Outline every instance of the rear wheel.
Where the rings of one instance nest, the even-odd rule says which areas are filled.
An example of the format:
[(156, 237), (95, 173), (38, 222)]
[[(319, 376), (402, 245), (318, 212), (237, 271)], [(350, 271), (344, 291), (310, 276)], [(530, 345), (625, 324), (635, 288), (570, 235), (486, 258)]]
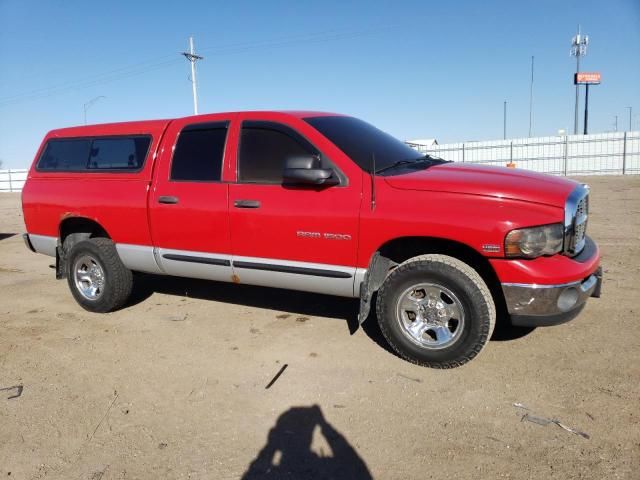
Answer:
[(120, 308), (129, 298), (133, 284), (132, 272), (125, 267), (119, 257), (112, 240), (104, 238), (93, 238), (75, 243), (67, 255), (67, 278), (69, 287), (76, 301), (85, 309), (93, 312), (104, 313)]
[(459, 366), (473, 359), (488, 342), (495, 325), (496, 314), (494, 302), (486, 284), (474, 269), (460, 260), (444, 255), (423, 255), (409, 260), (400, 265), (389, 274), (378, 293), (377, 314), (381, 330), (387, 341), (400, 356), (414, 363), (435, 368), (451, 368)]

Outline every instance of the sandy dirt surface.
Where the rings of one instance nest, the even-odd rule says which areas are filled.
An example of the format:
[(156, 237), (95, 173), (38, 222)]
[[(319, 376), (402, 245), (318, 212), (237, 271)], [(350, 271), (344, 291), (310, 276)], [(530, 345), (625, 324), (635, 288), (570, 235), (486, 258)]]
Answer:
[[(605, 275), (603, 298), (591, 300), (582, 315), (569, 324), (527, 332), (502, 328), (480, 356), (462, 368), (441, 372), (411, 365), (387, 351), (373, 322), (354, 332), (357, 301), (269, 289), (160, 277), (143, 277), (128, 308), (108, 315), (90, 314), (75, 304), (64, 281), (55, 281), (50, 258), (27, 251), (19, 234), (24, 231), (18, 194), (0, 194), (0, 389), (0, 479), (138, 479), (339, 478), (415, 479), (432, 478), (640, 478), (640, 177), (590, 177), (584, 180), (592, 185), (590, 233), (601, 245)], [(529, 414), (553, 418), (590, 435), (588, 440), (552, 424), (545, 426), (521, 420), (526, 411), (512, 404), (526, 404)], [(265, 388), (285, 365), (284, 371), (270, 388)]]

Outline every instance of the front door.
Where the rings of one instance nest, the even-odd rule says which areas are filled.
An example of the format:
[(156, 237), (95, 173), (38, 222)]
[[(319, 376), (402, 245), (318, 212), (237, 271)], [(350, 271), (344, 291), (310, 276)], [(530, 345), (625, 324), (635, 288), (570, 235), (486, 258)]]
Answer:
[[(252, 117), (244, 120), (240, 126), (237, 160), (237, 182), (230, 184), (229, 202), (233, 269), (236, 279), (243, 283), (302, 290), (353, 297), (358, 235), (358, 221), (361, 196), (361, 177), (348, 178), (336, 165), (307, 138), (290, 125)], [(283, 186), (283, 169), (287, 158), (301, 155), (314, 155), (321, 159), (323, 168), (334, 168), (341, 184), (332, 186)]]
[(156, 258), (166, 274), (225, 281), (232, 280), (228, 209), (228, 183), (223, 182), (224, 161), (233, 149), (227, 138), (232, 117), (212, 115), (203, 120), (184, 119), (173, 122), (165, 134), (166, 138), (177, 138), (174, 145), (169, 145), (160, 153), (155, 182), (150, 197), (150, 222), (153, 241), (156, 248)]

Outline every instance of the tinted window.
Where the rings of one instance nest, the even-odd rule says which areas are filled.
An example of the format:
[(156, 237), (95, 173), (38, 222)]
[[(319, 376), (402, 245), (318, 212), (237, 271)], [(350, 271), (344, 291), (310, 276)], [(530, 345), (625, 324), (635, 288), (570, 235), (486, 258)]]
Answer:
[(244, 122), (241, 133), (238, 176), (240, 182), (253, 183), (282, 183), (284, 166), (287, 158), (294, 156), (307, 155), (311, 154), (318, 155), (318, 151), (307, 141), (295, 131), (282, 125), (268, 122)]
[(49, 140), (44, 151), (39, 160), (37, 167), (40, 170), (63, 171), (76, 171), (85, 170), (89, 154), (91, 139), (80, 139), (64, 140)]
[(63, 139), (50, 140), (47, 145), (37, 164), (37, 170), (75, 172), (97, 170), (138, 170), (143, 166), (152, 138), (145, 136), (133, 136), (131, 137), (110, 137)]
[(93, 140), (87, 169), (118, 169), (137, 170), (141, 168), (144, 163), (151, 140), (149, 137), (120, 137), (116, 138), (98, 138)]
[(227, 123), (211, 123), (189, 126), (184, 128), (179, 135), (173, 158), (171, 170), (171, 180), (194, 181), (220, 181), (221, 175), (227, 130)]
[(398, 161), (405, 160), (415, 160), (422, 157), (423, 155), (392, 136), (361, 120), (351, 117), (326, 116), (308, 118), (304, 120), (315, 128), (339, 148), (365, 171), (371, 171), (372, 155), (375, 154), (376, 171), (382, 169)]

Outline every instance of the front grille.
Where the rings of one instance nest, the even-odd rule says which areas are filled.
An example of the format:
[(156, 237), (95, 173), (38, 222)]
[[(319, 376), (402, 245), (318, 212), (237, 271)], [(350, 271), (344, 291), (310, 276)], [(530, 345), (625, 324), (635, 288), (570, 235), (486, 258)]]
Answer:
[(587, 185), (580, 185), (572, 192), (567, 200), (565, 208), (565, 246), (564, 250), (566, 255), (575, 256), (581, 252), (585, 244), (589, 205), (589, 191)]
[(576, 217), (574, 231), (574, 245), (580, 248), (576, 248), (576, 253), (579, 253), (584, 245), (588, 216), (588, 196), (585, 196), (579, 203), (576, 212)]

